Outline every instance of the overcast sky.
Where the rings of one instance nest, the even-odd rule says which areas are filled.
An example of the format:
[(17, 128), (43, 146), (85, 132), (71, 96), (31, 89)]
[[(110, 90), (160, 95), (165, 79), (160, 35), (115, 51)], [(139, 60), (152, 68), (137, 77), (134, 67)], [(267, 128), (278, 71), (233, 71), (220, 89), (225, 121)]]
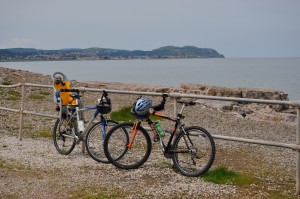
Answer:
[(0, 49), (20, 47), (44, 49), (83, 48), (96, 47), (133, 50), (152, 50), (167, 45), (182, 46), (189, 45), (206, 48), (213, 48), (226, 57), (300, 57), (300, 0), (174, 0), (62, 0), (0, 0)]

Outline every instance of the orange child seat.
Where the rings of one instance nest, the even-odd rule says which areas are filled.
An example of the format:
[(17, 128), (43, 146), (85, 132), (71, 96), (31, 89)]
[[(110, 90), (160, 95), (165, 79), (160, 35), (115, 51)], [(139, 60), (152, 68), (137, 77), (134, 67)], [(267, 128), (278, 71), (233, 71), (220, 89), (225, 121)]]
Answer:
[(60, 119), (64, 119), (68, 118), (68, 106), (75, 106), (76, 104), (76, 100), (75, 100), (70, 96), (71, 94), (71, 92), (60, 92), (61, 89), (69, 89), (71, 88), (71, 84), (67, 77), (63, 73), (59, 72), (55, 72), (53, 75), (53, 80), (54, 98), (55, 108), (58, 112), (59, 110)]
[(60, 92), (59, 91), (62, 89), (70, 89), (71, 87), (71, 86), (70, 82), (65, 82), (62, 84), (54, 84), (54, 87), (57, 93), (59, 93), (59, 95), (57, 99), (59, 102), (60, 100), (61, 105), (65, 106), (70, 105), (76, 105), (76, 101), (71, 97), (70, 96), (71, 92)]
[(76, 105), (76, 101), (71, 97), (70, 96), (71, 92), (58, 92), (62, 89), (70, 89), (71, 87), (71, 83), (68, 79), (63, 73), (59, 72), (55, 72), (53, 75), (54, 96), (54, 103), (57, 105), (61, 105), (65, 106), (70, 105)]

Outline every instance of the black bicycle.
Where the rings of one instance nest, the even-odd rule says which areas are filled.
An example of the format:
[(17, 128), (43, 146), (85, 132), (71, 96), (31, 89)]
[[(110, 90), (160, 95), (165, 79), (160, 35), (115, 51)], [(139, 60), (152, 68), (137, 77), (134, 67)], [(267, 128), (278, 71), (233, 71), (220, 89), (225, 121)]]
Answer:
[[(195, 101), (185, 101), (181, 100), (176, 102), (182, 104), (181, 109), (176, 118), (165, 115), (158, 112), (157, 111), (164, 109), (165, 102), (168, 95), (163, 93), (163, 99), (160, 104), (151, 108), (148, 115), (144, 118), (137, 116), (135, 123), (128, 122), (119, 124), (110, 129), (104, 142), (104, 151), (107, 158), (114, 166), (123, 169), (136, 169), (145, 163), (149, 157), (152, 149), (151, 139), (147, 131), (141, 126), (143, 119), (147, 122), (154, 134), (154, 138), (160, 143), (160, 147), (163, 153), (166, 158), (171, 158), (176, 169), (183, 175), (196, 177), (205, 173), (212, 166), (215, 156), (215, 143), (210, 133), (202, 127), (196, 126), (186, 127), (180, 121), (185, 118), (182, 113), (185, 107), (195, 105)], [(161, 129), (158, 129), (156, 123), (150, 119), (149, 115), (153, 115), (174, 122), (174, 128), (167, 143), (165, 144), (160, 133)], [(175, 132), (178, 128), (179, 133)]]
[[(88, 106), (82, 109), (81, 96), (78, 89), (62, 89), (58, 92), (72, 92), (71, 96), (77, 103), (71, 103), (67, 106), (60, 108), (65, 110), (60, 110), (62, 115), (56, 122), (54, 126), (53, 133), (53, 137), (54, 145), (57, 150), (60, 154), (66, 155), (70, 154), (77, 144), (84, 140), (86, 148), (88, 153), (92, 158), (98, 162), (109, 163), (104, 153), (103, 148), (103, 141), (106, 137), (106, 133), (110, 128), (118, 123), (114, 121), (105, 119), (105, 115), (111, 111), (111, 101), (109, 97), (108, 98), (108, 94), (104, 89), (102, 95), (98, 101), (97, 106)], [(94, 114), (92, 116), (86, 125), (83, 120), (82, 111), (95, 110)], [(94, 122), (98, 115), (100, 120), (94, 124)]]

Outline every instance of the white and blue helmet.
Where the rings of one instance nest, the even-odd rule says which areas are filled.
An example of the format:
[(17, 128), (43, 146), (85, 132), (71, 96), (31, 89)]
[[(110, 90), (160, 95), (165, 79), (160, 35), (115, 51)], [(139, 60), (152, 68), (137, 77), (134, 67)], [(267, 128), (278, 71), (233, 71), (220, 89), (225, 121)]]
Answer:
[(138, 99), (134, 107), (134, 111), (136, 114), (141, 116), (149, 113), (149, 110), (152, 106), (152, 100), (149, 98), (140, 98), (142, 99)]

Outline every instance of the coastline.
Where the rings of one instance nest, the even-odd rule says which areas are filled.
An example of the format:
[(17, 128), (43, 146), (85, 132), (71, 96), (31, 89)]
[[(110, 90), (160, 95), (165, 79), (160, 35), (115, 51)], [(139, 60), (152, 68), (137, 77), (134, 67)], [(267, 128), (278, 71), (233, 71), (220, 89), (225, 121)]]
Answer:
[[(176, 173), (161, 152), (158, 145), (153, 144), (153, 151), (149, 159), (144, 166), (136, 170), (128, 171), (115, 169), (112, 165), (100, 164), (85, 155), (81, 154), (79, 145), (71, 156), (61, 156), (55, 150), (51, 138), (39, 138), (40, 131), (51, 131), (55, 120), (47, 118), (24, 115), (24, 140), (20, 142), (17, 138), (19, 126), (19, 114), (0, 110), (0, 140), (2, 144), (0, 156), (0, 186), (1, 194), (8, 197), (37, 198), (65, 198), (77, 192), (90, 193), (107, 191), (109, 193), (113, 192), (122, 193), (124, 198), (155, 198), (172, 197), (195, 198), (199, 197), (208, 198), (269, 198), (279, 193), (281, 198), (291, 197), (295, 192), (295, 177), (296, 169), (294, 163), (297, 155), (291, 150), (232, 142), (215, 139), (217, 150), (216, 158), (212, 168), (225, 167), (235, 171), (257, 177), (261, 182), (247, 186), (221, 185), (206, 182), (200, 178), (188, 178)], [(186, 125), (200, 125), (214, 135), (234, 136), (249, 139), (267, 140), (273, 142), (294, 143), (296, 139), (296, 125), (294, 121), (286, 120), (286, 115), (294, 116), (293, 113), (276, 112), (271, 106), (212, 102), (213, 101), (198, 101), (197, 105), (186, 109)], [(0, 67), (0, 78), (12, 84), (21, 83), (29, 83), (51, 85), (51, 77), (47, 75), (12, 69), (5, 69)], [(26, 99), (33, 94), (39, 94), (46, 91), (50, 93), (42, 99), (29, 100), (25, 105), (25, 110), (55, 114), (52, 93), (52, 89), (26, 88)], [(79, 82), (72, 80), (73, 86), (107, 89), (149, 89), (147, 85), (126, 84), (114, 82)], [(114, 111), (125, 106), (131, 106), (138, 96), (126, 95), (110, 94)], [(0, 88), (0, 106), (19, 109), (20, 105), (20, 100), (7, 100), (10, 95), (9, 89)], [(95, 104), (98, 93), (87, 92), (84, 97), (86, 106)], [(165, 110), (166, 114), (173, 115), (173, 101), (168, 99)], [(248, 115), (244, 118), (240, 113), (241, 108)], [(162, 127), (169, 128), (169, 123), (162, 122)], [(162, 87), (154, 87), (158, 90), (168, 88)], [(153, 97), (155, 103), (161, 99)], [(19, 88), (13, 90), (20, 92)], [(138, 183), (132, 183), (131, 179)], [(80, 189), (82, 185), (84, 190)], [(68, 172), (64, 172), (67, 168)]]

